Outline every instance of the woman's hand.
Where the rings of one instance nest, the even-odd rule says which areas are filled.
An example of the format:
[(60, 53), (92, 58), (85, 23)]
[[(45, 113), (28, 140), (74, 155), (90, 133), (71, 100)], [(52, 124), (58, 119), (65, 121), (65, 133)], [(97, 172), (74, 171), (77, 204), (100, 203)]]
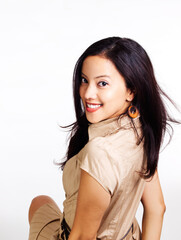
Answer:
[(163, 220), (163, 216), (166, 209), (160, 184), (158, 174), (156, 170), (155, 174), (151, 180), (152, 181), (146, 181), (146, 182), (144, 190), (141, 201), (142, 201), (143, 206), (144, 210), (142, 224), (142, 240), (160, 240), (162, 226)]
[(107, 208), (110, 202), (110, 194), (92, 177), (86, 172), (83, 170), (81, 170), (81, 174), (80, 185), (78, 195), (76, 212), (74, 221), (72, 229), (69, 238), (69, 240), (96, 240), (97, 232), (101, 222), (103, 216), (105, 211)]

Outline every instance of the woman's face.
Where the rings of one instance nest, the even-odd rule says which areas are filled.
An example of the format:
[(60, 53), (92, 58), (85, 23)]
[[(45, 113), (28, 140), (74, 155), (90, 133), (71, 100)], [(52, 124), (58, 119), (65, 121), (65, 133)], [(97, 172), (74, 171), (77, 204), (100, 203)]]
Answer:
[(82, 100), (85, 110), (86, 116), (88, 121), (92, 123), (96, 123), (106, 119), (112, 118), (118, 116), (126, 111), (130, 103), (133, 99), (134, 95), (130, 90), (126, 88), (125, 80), (124, 79), (110, 60), (103, 57), (97, 56), (89, 56), (83, 61), (82, 71), (82, 75), (80, 89), (80, 96)]

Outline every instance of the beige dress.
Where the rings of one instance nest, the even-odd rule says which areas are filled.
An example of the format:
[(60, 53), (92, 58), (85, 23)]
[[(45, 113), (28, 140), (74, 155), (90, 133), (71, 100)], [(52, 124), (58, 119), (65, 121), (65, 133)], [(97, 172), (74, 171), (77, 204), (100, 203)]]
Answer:
[[(97, 236), (100, 240), (119, 240), (124, 238), (124, 240), (137, 240), (141, 239), (140, 229), (135, 218), (135, 215), (143, 192), (145, 181), (140, 177), (139, 172), (142, 170), (144, 154), (143, 145), (143, 140), (138, 146), (138, 135), (141, 136), (141, 126), (139, 118), (133, 120), (136, 128), (137, 132), (133, 126), (131, 120), (128, 116), (126, 116), (119, 118), (114, 118), (90, 125), (88, 129), (89, 141), (83, 149), (66, 163), (63, 173), (63, 184), (66, 198), (63, 204), (64, 206), (64, 217), (68, 225), (72, 228), (75, 215), (78, 191), (79, 187), (81, 169), (89, 173), (111, 196), (110, 204), (103, 217)], [(61, 236), (61, 227), (58, 232)], [(132, 225), (134, 226), (130, 229)]]
[[(141, 170), (143, 162), (143, 142), (137, 145), (138, 137), (131, 123), (131, 120), (127, 115), (119, 119), (115, 118), (106, 120), (95, 124), (91, 124), (88, 129), (89, 141), (83, 149), (75, 156), (68, 161), (63, 172), (63, 183), (66, 195), (66, 199), (64, 202), (64, 212), (66, 220), (71, 229), (73, 223), (75, 214), (77, 197), (79, 186), (81, 168), (87, 172), (100, 183), (103, 188), (111, 195), (111, 201), (109, 206), (105, 213), (100, 226), (97, 237), (101, 239), (110, 239), (114, 240), (121, 239), (126, 233), (134, 221), (136, 211), (141, 198), (145, 182), (138, 174)], [(141, 128), (139, 118), (134, 120), (134, 121), (138, 134), (141, 135)], [(139, 240), (139, 228), (135, 227), (134, 238)]]

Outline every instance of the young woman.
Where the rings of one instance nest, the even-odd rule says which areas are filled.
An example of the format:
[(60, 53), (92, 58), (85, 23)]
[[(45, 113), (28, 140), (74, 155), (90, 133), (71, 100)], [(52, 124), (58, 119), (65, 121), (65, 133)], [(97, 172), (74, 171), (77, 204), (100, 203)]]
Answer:
[[(71, 125), (71, 132), (66, 161), (62, 163), (63, 175), (63, 183), (66, 195), (63, 215), (54, 201), (49, 196), (39, 196), (32, 200), (29, 212), (30, 231), (29, 240), (57, 239), (84, 240), (106, 239), (115, 240), (156, 240), (160, 239), (163, 217), (165, 210), (165, 206), (157, 172), (157, 166), (160, 147), (169, 121), (176, 122), (167, 112), (161, 97), (161, 94), (169, 99), (156, 82), (152, 65), (147, 53), (137, 42), (127, 38), (111, 37), (99, 41), (93, 44), (84, 52), (76, 63), (73, 79), (73, 89), (76, 118), (76, 122)], [(142, 225), (142, 234), (135, 218), (136, 211), (141, 200), (144, 211)]]

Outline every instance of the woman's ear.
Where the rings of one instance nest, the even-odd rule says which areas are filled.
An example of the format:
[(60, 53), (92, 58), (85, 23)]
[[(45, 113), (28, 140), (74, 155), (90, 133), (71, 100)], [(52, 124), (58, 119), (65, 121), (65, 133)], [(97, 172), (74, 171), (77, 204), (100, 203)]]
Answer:
[(127, 96), (126, 101), (130, 102), (133, 101), (135, 95), (135, 91), (134, 90), (130, 90), (129, 88)]

